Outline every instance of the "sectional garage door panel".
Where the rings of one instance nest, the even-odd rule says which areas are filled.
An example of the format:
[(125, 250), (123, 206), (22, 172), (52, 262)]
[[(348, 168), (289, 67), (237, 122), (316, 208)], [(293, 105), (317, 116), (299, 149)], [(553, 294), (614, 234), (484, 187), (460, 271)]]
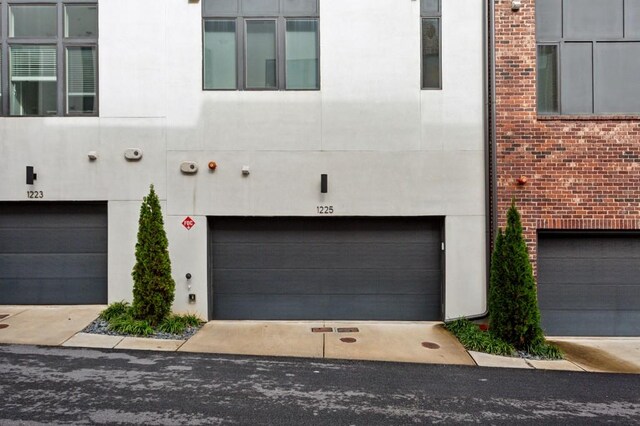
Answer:
[(638, 324), (640, 321), (640, 312), (634, 311), (592, 310), (582, 310), (568, 311), (564, 309), (559, 311), (549, 310), (542, 311), (542, 318), (543, 328), (548, 335), (561, 336), (638, 336), (640, 332), (638, 330)]
[[(439, 312), (439, 300), (435, 301), (425, 295), (421, 297), (410, 296), (366, 295), (289, 295), (285, 297), (281, 295), (261, 294), (235, 295), (217, 295), (218, 299), (214, 304), (215, 319), (295, 320), (402, 320), (411, 321), (440, 319)], [(427, 317), (428, 311), (439, 317)]]
[(210, 255), (213, 298), (213, 317), (217, 319), (358, 319), (415, 320), (440, 319), (441, 289), (441, 220), (405, 218), (212, 218)]
[(107, 212), (105, 204), (64, 203), (0, 203), (0, 304), (103, 304), (107, 302)]
[(541, 310), (543, 327), (548, 335), (560, 335), (640, 336), (640, 236), (632, 233), (624, 234), (596, 233), (585, 234), (563, 233), (543, 233), (539, 235), (538, 254), (538, 297)]
[[(439, 280), (441, 275), (439, 270), (430, 271), (418, 270), (389, 270), (371, 269), (367, 270), (359, 269), (280, 269), (270, 271), (271, 281), (267, 282), (263, 280), (264, 274), (262, 270), (254, 269), (247, 270), (215, 269), (213, 275), (213, 280), (216, 284), (216, 293), (254, 293), (289, 294), (293, 293), (302, 294), (385, 294), (389, 292), (388, 282), (394, 282), (393, 292), (401, 294), (412, 295), (426, 294), (425, 282), (434, 282)], [(350, 282), (349, 286), (344, 286), (343, 281)], [(439, 291), (434, 291), (434, 295), (439, 295)]]
[[(33, 229), (21, 229), (0, 229), (0, 253), (10, 252), (15, 254), (32, 253), (44, 254), (51, 253), (102, 253), (107, 242), (106, 240), (107, 236), (103, 229), (97, 228), (82, 228), (83, 238), (70, 238), (69, 229), (55, 229), (47, 228), (46, 236), (47, 240), (42, 239), (43, 232), (41, 227)], [(39, 241), (37, 245), (32, 244), (35, 241)]]
[[(424, 266), (420, 265), (420, 261), (429, 255), (438, 255), (440, 247), (433, 247), (426, 243), (372, 243), (366, 242), (322, 243), (301, 241), (284, 243), (276, 242), (270, 242), (268, 251), (264, 251), (265, 243), (228, 243), (220, 246), (220, 250), (214, 252), (213, 263), (231, 269), (257, 268), (272, 269), (274, 264), (278, 264), (278, 269), (318, 269), (328, 267), (335, 269), (371, 269), (369, 268), (404, 270), (416, 268), (418, 264), (424, 271)], [(395, 256), (387, 256), (391, 252)]]

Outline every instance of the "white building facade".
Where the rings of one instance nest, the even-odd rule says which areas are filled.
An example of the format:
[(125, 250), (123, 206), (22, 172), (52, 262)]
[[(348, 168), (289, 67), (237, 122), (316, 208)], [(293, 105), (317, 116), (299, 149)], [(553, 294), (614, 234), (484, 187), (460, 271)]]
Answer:
[[(139, 206), (152, 183), (162, 200), (176, 289), (175, 311), (199, 313), (203, 318), (437, 320), (484, 314), (486, 303), (485, 3), (474, 0), (233, 0), (188, 0), (2, 1), (2, 109), (0, 133), (0, 303), (104, 303), (130, 299)], [(75, 294), (95, 294), (95, 298), (74, 299)], [(36, 173), (35, 180), (25, 182), (25, 173)]]

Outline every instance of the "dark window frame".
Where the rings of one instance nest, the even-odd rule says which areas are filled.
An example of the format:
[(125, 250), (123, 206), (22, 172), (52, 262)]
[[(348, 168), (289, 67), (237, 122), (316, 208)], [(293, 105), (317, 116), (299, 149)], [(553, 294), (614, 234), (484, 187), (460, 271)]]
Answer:
[[(424, 12), (421, 4), (420, 29), (420, 66), (421, 70), (420, 75), (420, 84), (421, 90), (443, 90), (442, 63), (442, 0), (437, 0), (438, 4), (437, 11), (428, 12)], [(433, 20), (435, 19), (438, 23), (438, 86), (424, 86), (424, 60), (423, 56), (424, 26), (426, 20)]]
[[(279, 14), (243, 14), (241, 10), (233, 14), (224, 14), (206, 13), (206, 1), (202, 0), (202, 40), (201, 89), (206, 92), (227, 91), (321, 91), (321, 85), (320, 25), (319, 4), (315, 14), (285, 14), (282, 2), (279, 2)], [(232, 20), (236, 22), (235, 28), (236, 46), (236, 88), (205, 88), (205, 82), (206, 68), (204, 51), (205, 47), (205, 26), (207, 21), (226, 21)], [(317, 80), (316, 88), (287, 88), (286, 61), (286, 30), (287, 22), (296, 20), (308, 20), (317, 22), (317, 37), (316, 50), (317, 62), (316, 66)], [(247, 21), (264, 21), (275, 20), (276, 71), (276, 87), (247, 87), (247, 61)]]
[(561, 53), (560, 42), (538, 42), (536, 45), (536, 110), (539, 111), (538, 96), (540, 90), (538, 81), (539, 79), (539, 62), (540, 58), (538, 54), (538, 49), (542, 46), (552, 46), (556, 47), (556, 75), (557, 79), (556, 96), (556, 101), (558, 112), (538, 112), (538, 114), (543, 115), (554, 115), (558, 114), (562, 107), (561, 102), (561, 97), (560, 97), (562, 82), (560, 77), (561, 61)]
[[(95, 37), (64, 37), (65, 11), (65, 5), (79, 5), (96, 6), (98, 15), (97, 22), (99, 22), (99, 0), (0, 0), (0, 116), (5, 117), (94, 117), (99, 116), (99, 27), (97, 24)], [(34, 114), (14, 115), (10, 114), (10, 92), (11, 82), (9, 77), (10, 69), (9, 51), (10, 47), (21, 45), (56, 45), (56, 114)], [(66, 55), (67, 47), (94, 47), (96, 53), (95, 74), (95, 107), (93, 112), (83, 113), (68, 113), (66, 85), (67, 76), (66, 61)], [(9, 21), (10, 17), (9, 8), (13, 6), (28, 6), (31, 5), (37, 6), (48, 5), (56, 6), (56, 36), (48, 38), (20, 37), (9, 37)]]
[[(640, 111), (596, 112), (597, 98), (597, 89), (596, 91), (597, 79), (596, 70), (599, 59), (597, 53), (597, 48), (599, 44), (613, 43), (640, 43), (640, 37), (628, 37), (628, 31), (627, 14), (625, 10), (627, 0), (623, 0), (622, 33), (622, 37), (607, 37), (601, 36), (579, 37), (570, 37), (566, 36), (567, 17), (565, 14), (565, 0), (559, 0), (562, 13), (561, 20), (561, 33), (557, 36), (546, 36), (536, 33), (536, 112), (539, 117), (556, 116), (582, 116), (586, 117), (611, 116), (635, 116), (640, 115)], [(579, 112), (581, 113), (563, 111), (562, 94), (563, 77), (562, 74), (562, 65), (563, 49), (566, 43), (586, 43), (590, 44), (592, 53), (591, 60), (592, 71), (591, 82), (592, 92), (591, 113)], [(556, 101), (558, 108), (556, 112), (541, 112), (538, 97), (540, 80), (538, 77), (539, 71), (538, 52), (539, 46), (556, 45), (557, 76)], [(536, 14), (540, 13), (539, 12), (536, 4)]]

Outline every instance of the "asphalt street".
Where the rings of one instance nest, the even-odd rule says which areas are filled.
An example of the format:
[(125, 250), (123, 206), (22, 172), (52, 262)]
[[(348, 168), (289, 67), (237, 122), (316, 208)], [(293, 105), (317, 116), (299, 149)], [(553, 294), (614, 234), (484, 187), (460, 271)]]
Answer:
[(0, 345), (0, 425), (31, 424), (149, 424), (160, 425), (193, 424), (301, 425), (310, 424), (343, 425), (397, 425), (429, 423), (546, 424), (640, 423), (640, 375), (599, 374), (431, 365), (298, 359), (243, 357), (192, 354), (38, 347), (32, 346)]

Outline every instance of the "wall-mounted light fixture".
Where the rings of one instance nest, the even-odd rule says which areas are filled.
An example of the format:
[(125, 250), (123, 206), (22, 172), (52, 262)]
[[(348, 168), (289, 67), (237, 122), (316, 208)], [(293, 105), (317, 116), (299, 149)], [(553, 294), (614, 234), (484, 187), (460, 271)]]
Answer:
[(143, 154), (142, 150), (138, 148), (129, 148), (125, 150), (124, 155), (125, 159), (129, 161), (138, 161), (142, 158), (142, 154)]
[(514, 11), (518, 11), (521, 9), (522, 5), (522, 1), (520, 0), (512, 0), (511, 6), (511, 10)]
[(33, 185), (35, 180), (37, 180), (37, 175), (34, 171), (34, 167), (32, 166), (26, 166), (26, 184), (31, 185)]
[(328, 193), (328, 175), (326, 174), (321, 174), (321, 193)]
[(517, 184), (520, 185), (525, 185), (527, 183), (528, 179), (526, 176), (522, 175), (516, 179)]
[(196, 162), (192, 161), (183, 161), (180, 165), (180, 169), (182, 173), (187, 174), (193, 174), (197, 173), (198, 169), (198, 166)]

